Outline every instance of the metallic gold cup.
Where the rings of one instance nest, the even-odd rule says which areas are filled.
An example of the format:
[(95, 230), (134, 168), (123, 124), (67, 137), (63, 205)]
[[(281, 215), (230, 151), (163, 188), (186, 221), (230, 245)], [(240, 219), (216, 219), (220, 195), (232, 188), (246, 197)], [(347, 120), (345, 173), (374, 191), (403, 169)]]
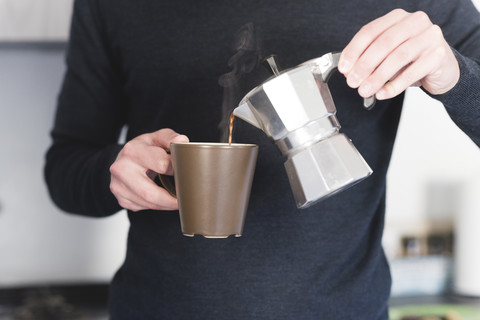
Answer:
[(253, 144), (201, 143), (172, 143), (170, 148), (173, 163), (175, 186), (179, 207), (182, 232), (187, 236), (202, 235), (208, 238), (225, 238), (231, 235), (238, 237), (242, 235), (250, 194), (258, 152), (258, 146)]

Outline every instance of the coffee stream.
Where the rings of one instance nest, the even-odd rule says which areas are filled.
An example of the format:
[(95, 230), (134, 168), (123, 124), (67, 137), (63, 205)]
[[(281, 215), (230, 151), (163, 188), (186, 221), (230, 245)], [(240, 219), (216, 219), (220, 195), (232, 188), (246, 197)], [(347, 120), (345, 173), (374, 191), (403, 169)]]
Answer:
[(230, 116), (229, 123), (229, 127), (228, 144), (231, 145), (232, 143), (233, 129), (233, 125), (234, 119), (235, 117), (233, 113)]

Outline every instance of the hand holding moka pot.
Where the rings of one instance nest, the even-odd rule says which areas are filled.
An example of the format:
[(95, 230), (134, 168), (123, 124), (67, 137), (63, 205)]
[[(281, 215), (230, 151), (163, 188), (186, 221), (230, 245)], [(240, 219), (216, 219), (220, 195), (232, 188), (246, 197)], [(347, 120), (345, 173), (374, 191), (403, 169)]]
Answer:
[[(275, 76), (248, 93), (233, 112), (235, 116), (262, 130), (275, 141), (278, 147), (286, 158), (285, 167), (295, 199), (298, 208), (305, 208), (364, 179), (372, 173), (371, 169), (346, 135), (339, 132), (340, 125), (335, 115), (336, 111), (327, 83), (331, 74), (337, 67), (340, 53), (328, 53), (319, 58), (305, 62), (294, 68), (280, 73), (272, 56), (267, 60)], [(370, 109), (375, 102), (374, 96), (364, 100), (364, 107)]]

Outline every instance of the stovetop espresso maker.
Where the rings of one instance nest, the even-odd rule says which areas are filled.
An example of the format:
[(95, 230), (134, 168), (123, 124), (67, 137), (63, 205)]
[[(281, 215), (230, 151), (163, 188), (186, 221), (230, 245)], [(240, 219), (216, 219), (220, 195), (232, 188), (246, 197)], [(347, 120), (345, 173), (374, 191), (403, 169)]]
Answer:
[[(340, 53), (328, 53), (319, 58), (307, 61), (294, 68), (280, 72), (272, 55), (266, 60), (272, 70), (274, 76), (248, 93), (234, 110), (233, 114), (254, 126), (259, 128), (272, 138), (286, 159), (284, 164), (298, 209), (305, 208), (364, 179), (371, 174), (372, 170), (347, 136), (339, 132), (340, 125), (335, 115), (336, 109), (327, 84), (329, 78), (338, 65)], [(370, 110), (376, 100), (372, 97), (364, 100), (364, 107)]]

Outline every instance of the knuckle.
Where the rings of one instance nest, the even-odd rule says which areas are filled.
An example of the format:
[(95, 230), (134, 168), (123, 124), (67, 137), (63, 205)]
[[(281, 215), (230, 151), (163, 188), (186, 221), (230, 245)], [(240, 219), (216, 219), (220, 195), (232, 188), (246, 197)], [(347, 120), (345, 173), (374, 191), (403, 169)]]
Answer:
[(412, 58), (411, 53), (412, 51), (407, 48), (403, 46), (400, 46), (395, 52), (395, 58), (401, 65), (405, 65), (410, 62), (411, 62)]
[(125, 166), (122, 161), (116, 161), (110, 166), (109, 170), (112, 176), (116, 176), (117, 177), (121, 175), (126, 169)]
[(109, 187), (110, 191), (115, 195), (118, 193), (118, 188), (117, 184), (112, 181), (111, 180)]
[(393, 13), (401, 15), (405, 15), (407, 13), (404, 9), (400, 8), (395, 8), (397, 9), (392, 10)]
[(170, 165), (168, 160), (160, 160), (158, 163), (158, 173), (166, 173), (168, 170)]
[(388, 30), (382, 34), (377, 38), (372, 46), (372, 49), (374, 45), (375, 51), (376, 52), (380, 52), (386, 55), (387, 54), (391, 52), (403, 41), (400, 34), (399, 33), (394, 31), (395, 30)]
[(165, 134), (171, 134), (175, 133), (172, 129), (168, 128), (163, 128), (158, 131)]
[(407, 15), (409, 13), (403, 9), (399, 8), (397, 8), (393, 10), (392, 9), (391, 13), (393, 16), (398, 17), (403, 17)]
[(365, 39), (369, 39), (375, 36), (376, 35), (376, 31), (375, 27), (371, 24), (368, 24), (361, 27), (358, 34), (361, 38), (362, 39), (367, 40)]
[(131, 141), (129, 142), (127, 142), (122, 149), (122, 155), (127, 157), (131, 157), (135, 155), (135, 144)]
[(418, 21), (431, 23), (430, 20), (429, 16), (423, 11), (417, 11), (411, 14), (418, 20)]
[(437, 37), (443, 38), (443, 34), (442, 30), (439, 25), (433, 24), (432, 24), (429, 29), (433, 36), (439, 38)]
[(130, 201), (123, 199), (117, 199), (118, 202), (121, 207), (128, 210), (136, 211), (135, 208)]
[(124, 207), (124, 208), (134, 212), (139, 212), (137, 211), (143, 210), (143, 208), (136, 206), (132, 205), (128, 207)]
[(439, 46), (435, 48), (434, 49), (431, 54), (431, 57), (434, 62), (435, 65), (441, 65), (443, 61), (447, 60), (449, 55), (447, 47), (443, 46)]
[(122, 208), (126, 208), (126, 209), (128, 208), (128, 204), (127, 201), (126, 201), (122, 199), (117, 199), (117, 200), (119, 204)]
[(151, 203), (156, 203), (157, 201), (157, 196), (156, 192), (154, 192), (150, 190), (142, 190), (140, 193), (140, 195), (146, 202)]
[(112, 175), (117, 176), (120, 172), (120, 164), (117, 162), (115, 162), (110, 166), (109, 171), (111, 174)]
[(175, 136), (177, 134), (172, 129), (168, 128), (163, 128), (159, 130), (156, 133), (158, 137), (171, 138)]

